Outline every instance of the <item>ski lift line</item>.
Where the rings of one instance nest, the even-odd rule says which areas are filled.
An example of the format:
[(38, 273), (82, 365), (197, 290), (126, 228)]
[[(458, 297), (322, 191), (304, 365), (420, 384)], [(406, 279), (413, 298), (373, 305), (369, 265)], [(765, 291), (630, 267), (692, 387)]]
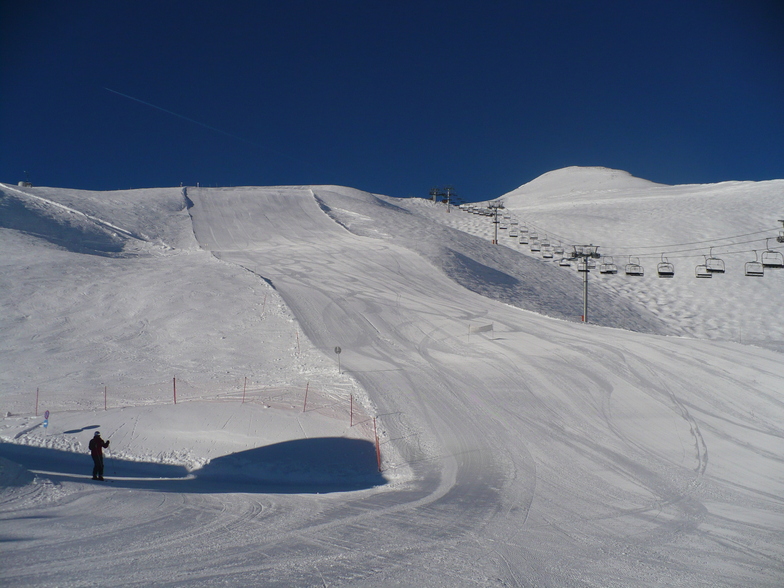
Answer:
[[(750, 233), (725, 237), (711, 239), (700, 241), (690, 242), (677, 244), (663, 245), (637, 246), (620, 247), (616, 248), (625, 250), (630, 249), (663, 249), (671, 247), (676, 247), (709, 243), (715, 243), (721, 241), (725, 241), (738, 238), (762, 234), (780, 230), (778, 227), (773, 227), (775, 228)], [(726, 245), (715, 245), (715, 247), (723, 247), (733, 245), (734, 243)]]
[[(659, 250), (690, 245), (694, 245), (720, 242), (750, 236), (763, 234), (775, 231), (780, 231), (779, 226), (774, 228), (743, 234), (731, 236), (684, 243), (664, 245), (636, 246), (625, 246), (617, 247), (618, 250), (651, 249), (659, 249)], [(560, 240), (566, 242), (572, 242), (574, 240), (552, 232), (530, 222), (524, 221), (526, 225), (536, 228), (542, 232), (558, 238)], [(723, 245), (713, 245), (716, 247), (728, 247), (739, 243), (730, 243)], [(628, 253), (624, 253), (623, 256), (628, 256)], [(740, 242), (742, 243), (753, 242), (751, 241)]]
[[(670, 255), (671, 252), (667, 253), (668, 258), (675, 259), (688, 259), (698, 257), (704, 257), (704, 253), (685, 255)], [(742, 250), (734, 250), (721, 253), (721, 255), (727, 256), (732, 255), (737, 255), (749, 253), (752, 253), (756, 250), (748, 249)], [(657, 255), (650, 253), (649, 254), (637, 255), (632, 257), (638, 257), (642, 259), (658, 259)], [(770, 250), (775, 250), (784, 249), (783, 245), (778, 247), (771, 247)], [(686, 251), (704, 251), (704, 248), (700, 249), (690, 250), (683, 250)], [(626, 255), (622, 255), (621, 257), (626, 257)]]
[[(738, 245), (741, 245), (758, 242), (760, 238), (749, 240), (736, 242), (719, 245), (713, 245), (714, 248), (726, 248)], [(668, 253), (680, 253), (692, 251), (700, 251), (705, 250), (706, 246), (698, 247), (683, 249), (665, 251)], [(645, 252), (643, 253), (637, 253), (636, 256), (655, 256), (655, 252)], [(624, 250), (623, 246), (612, 250), (616, 251), (616, 255), (621, 255), (626, 256), (630, 255), (629, 253), (625, 253), (621, 254), (617, 253), (617, 250)], [(708, 241), (708, 243), (713, 243), (713, 241)], [(610, 249), (610, 247), (605, 247), (605, 249)], [(675, 245), (670, 246), (675, 248)], [(635, 255), (633, 252), (631, 255)]]
[(550, 235), (548, 236), (554, 237), (563, 242), (572, 242), (572, 240), (555, 233), (556, 232), (549, 231), (538, 225), (521, 218), (518, 219), (521, 226), (525, 226), (536, 229), (539, 233)]
[[(719, 238), (678, 244), (630, 247), (604, 248), (607, 250), (621, 256), (652, 257), (659, 257), (652, 252), (630, 253), (616, 253), (620, 250), (639, 249), (658, 249), (657, 253), (663, 251), (674, 259), (680, 259), (701, 256), (699, 255), (670, 255), (674, 253), (683, 253), (703, 251), (706, 247), (698, 247), (686, 249), (669, 250), (674, 247), (712, 243), (773, 232), (777, 233), (781, 230), (777, 227), (773, 228), (755, 232)], [(520, 223), (525, 226), (556, 238), (563, 243), (569, 243), (575, 241), (538, 225), (521, 218)], [(714, 245), (713, 248), (725, 248), (757, 242), (759, 238), (751, 240)], [(754, 250), (725, 251), (722, 255), (731, 255), (754, 252)], [(782, 247), (768, 248), (774, 250)]]
[[(780, 230), (778, 226), (773, 228), (755, 232), (731, 236), (692, 242), (666, 245), (636, 246), (623, 246), (614, 248), (618, 250), (655, 249), (660, 250), (690, 245), (694, 245), (720, 242), (749, 236), (758, 235)], [(527, 221), (523, 221), (527, 226), (535, 228), (541, 232), (556, 237), (563, 242), (577, 242), (572, 239), (563, 236), (551, 231), (547, 230), (540, 226)], [(713, 245), (716, 247), (727, 247), (739, 244), (754, 242), (756, 240), (750, 240), (741, 242), (724, 244), (725, 245)], [(692, 249), (673, 251), (678, 252), (702, 249), (705, 247)], [(628, 253), (624, 253), (623, 256), (628, 256)]]
[[(744, 241), (723, 245), (714, 246), (714, 248), (726, 248), (738, 245), (743, 245), (751, 243), (755, 243), (759, 241), (759, 239), (752, 240)], [(696, 251), (704, 251), (705, 247), (701, 247), (697, 248), (681, 249), (679, 250), (665, 251), (668, 255), (674, 253), (682, 253)], [(642, 253), (632, 254), (632, 256), (643, 257), (658, 257), (653, 251), (649, 253)], [(754, 250), (743, 250), (741, 251), (731, 251), (723, 252), (723, 254), (744, 253), (752, 252)], [(618, 254), (616, 249), (605, 248), (608, 249), (616, 255), (627, 256), (631, 254), (628, 254)], [(691, 256), (673, 256), (676, 257), (694, 257), (693, 255)], [(775, 247), (770, 249), (777, 249)]]
[[(605, 247), (608, 252), (613, 252), (618, 256), (659, 257), (652, 252), (617, 253), (621, 251), (632, 249), (658, 249), (657, 254), (663, 250), (668, 254), (694, 252), (704, 251), (705, 247), (698, 247), (683, 249), (671, 250), (672, 247), (676, 247), (706, 243), (714, 243), (747, 236), (757, 235), (780, 230), (776, 228), (756, 232), (715, 239), (685, 243), (668, 245), (641, 246), (636, 248), (628, 247), (619, 247), (615, 248)], [(538, 225), (526, 221), (522, 221), (525, 225), (542, 233), (555, 237), (562, 242), (569, 243), (573, 240), (553, 232), (549, 231)], [(714, 245), (714, 248), (725, 248), (757, 242), (759, 239), (728, 243), (720, 245)], [(744, 250), (742, 251), (730, 251), (722, 254), (728, 254), (749, 253), (754, 250)], [(692, 257), (699, 257), (699, 255), (692, 255), (682, 256), (674, 255), (673, 259)]]

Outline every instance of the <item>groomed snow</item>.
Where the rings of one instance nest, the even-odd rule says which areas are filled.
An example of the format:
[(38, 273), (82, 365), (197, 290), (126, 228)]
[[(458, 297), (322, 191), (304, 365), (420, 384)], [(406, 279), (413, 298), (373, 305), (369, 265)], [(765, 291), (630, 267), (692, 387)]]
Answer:
[[(564, 243), (595, 243), (622, 267), (623, 256), (639, 252), (647, 273), (641, 278), (590, 274), (590, 324), (582, 324), (582, 276), (541, 258), (503, 233), (493, 246), (491, 219), (417, 199), (399, 200), (334, 186), (159, 189), (101, 193), (0, 185), (0, 428), (0, 528), (3, 584), (19, 586), (165, 585), (170, 586), (780, 586), (784, 580), (784, 369), (783, 270), (769, 270), (762, 279), (742, 276), (748, 251), (764, 248), (784, 214), (784, 181), (665, 187), (602, 167), (553, 171), (500, 198), (511, 216)], [(105, 484), (93, 483), (86, 443), (98, 428), (110, 440)], [(711, 246), (727, 261), (727, 273), (696, 280), (693, 267)], [(677, 264), (675, 278), (658, 279), (653, 268), (664, 252)]]

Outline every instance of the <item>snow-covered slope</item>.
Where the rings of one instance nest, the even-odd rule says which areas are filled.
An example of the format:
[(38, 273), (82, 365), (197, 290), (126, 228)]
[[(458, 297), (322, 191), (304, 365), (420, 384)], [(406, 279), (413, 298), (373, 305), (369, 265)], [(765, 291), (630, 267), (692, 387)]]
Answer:
[[(732, 341), (722, 320), (701, 339), (684, 336), (690, 327), (644, 293), (648, 288), (675, 287), (646, 276), (636, 290), (611, 287), (592, 274), (592, 324), (579, 324), (581, 277), (510, 244), (490, 245), (488, 219), (417, 200), (401, 201), (331, 185), (103, 193), (0, 187), (0, 291), (2, 438), (0, 445), (0, 529), (4, 552), (3, 581), (16, 585), (519, 586), (779, 586), (784, 576), (784, 550), (779, 539), (784, 517), (784, 418), (782, 354)], [(625, 223), (661, 220), (677, 243), (701, 239), (688, 232), (700, 222), (685, 217), (676, 193), (695, 203), (701, 190), (725, 214), (701, 215), (709, 238), (766, 229), (777, 212), (759, 211), (752, 221), (734, 211), (740, 198), (774, 209), (781, 201), (767, 183), (749, 184), (735, 196), (717, 187), (663, 187), (616, 172), (577, 169), (551, 173), (503, 199), (520, 219), (576, 240), (636, 233), (635, 246), (656, 245), (657, 231)], [(108, 486), (93, 487), (83, 449), (96, 426), (113, 435)], [(699, 323), (706, 307), (745, 293), (725, 287), (708, 290), (692, 278), (681, 312)], [(769, 325), (748, 327), (775, 348), (783, 270), (756, 281), (773, 294), (762, 298)], [(37, 388), (52, 412), (47, 430), (32, 412)], [(374, 437), (377, 430), (383, 472), (375, 472)], [(312, 392), (319, 410), (303, 410), (305, 389)], [(174, 376), (185, 398), (172, 403)], [(352, 423), (345, 401), (361, 404)]]
[[(746, 263), (760, 258), (766, 249), (784, 253), (784, 245), (775, 239), (783, 228), (778, 219), (784, 218), (784, 180), (760, 182), (726, 182), (718, 184), (665, 186), (632, 177), (626, 172), (601, 168), (567, 168), (546, 174), (499, 198), (513, 218), (540, 236), (565, 245), (568, 252), (573, 244), (595, 244), (605, 259), (608, 255), (620, 271), (614, 275), (591, 271), (590, 282), (592, 307), (601, 295), (609, 295), (643, 306), (675, 332), (694, 337), (740, 341), (784, 351), (783, 288), (784, 271), (769, 269), (764, 278), (744, 276)], [(445, 215), (444, 206), (417, 206), (433, 220), (488, 238), (492, 235), (492, 220), (488, 219), (477, 228), (476, 217), (462, 213)], [(723, 260), (727, 272), (705, 279), (695, 278), (696, 266), (704, 264), (706, 256)], [(501, 232), (500, 243), (541, 262), (541, 255)], [(675, 266), (674, 278), (660, 279), (656, 269), (663, 257)], [(635, 257), (645, 272), (643, 277), (624, 276), (624, 268)], [(607, 325), (599, 315), (591, 312), (593, 320)], [(561, 270), (574, 275), (574, 267)], [(615, 326), (631, 328), (616, 321)]]

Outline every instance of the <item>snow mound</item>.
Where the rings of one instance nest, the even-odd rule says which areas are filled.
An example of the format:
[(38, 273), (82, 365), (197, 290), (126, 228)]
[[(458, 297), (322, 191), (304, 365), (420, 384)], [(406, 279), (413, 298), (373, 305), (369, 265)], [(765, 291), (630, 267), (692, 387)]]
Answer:
[(627, 190), (648, 189), (662, 185), (644, 179), (638, 178), (625, 171), (599, 167), (588, 167), (573, 166), (548, 172), (510, 192), (501, 198), (507, 207), (513, 207), (525, 204), (531, 198), (535, 199), (558, 197), (567, 194), (571, 196), (579, 194), (586, 194), (602, 192), (615, 192)]
[(25, 468), (5, 458), (0, 457), (0, 488), (7, 488), (23, 486), (32, 483), (34, 479), (34, 475)]

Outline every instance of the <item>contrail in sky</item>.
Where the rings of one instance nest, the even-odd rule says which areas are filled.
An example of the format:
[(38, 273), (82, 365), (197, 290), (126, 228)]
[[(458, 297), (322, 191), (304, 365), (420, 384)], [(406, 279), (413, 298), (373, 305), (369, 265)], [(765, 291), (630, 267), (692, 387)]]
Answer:
[(243, 138), (206, 124), (182, 115), (145, 101), (106, 87), (104, 87), (105, 90), (156, 109), (182, 119), (201, 126), (211, 130), (247, 143), (251, 143), (251, 142)]

